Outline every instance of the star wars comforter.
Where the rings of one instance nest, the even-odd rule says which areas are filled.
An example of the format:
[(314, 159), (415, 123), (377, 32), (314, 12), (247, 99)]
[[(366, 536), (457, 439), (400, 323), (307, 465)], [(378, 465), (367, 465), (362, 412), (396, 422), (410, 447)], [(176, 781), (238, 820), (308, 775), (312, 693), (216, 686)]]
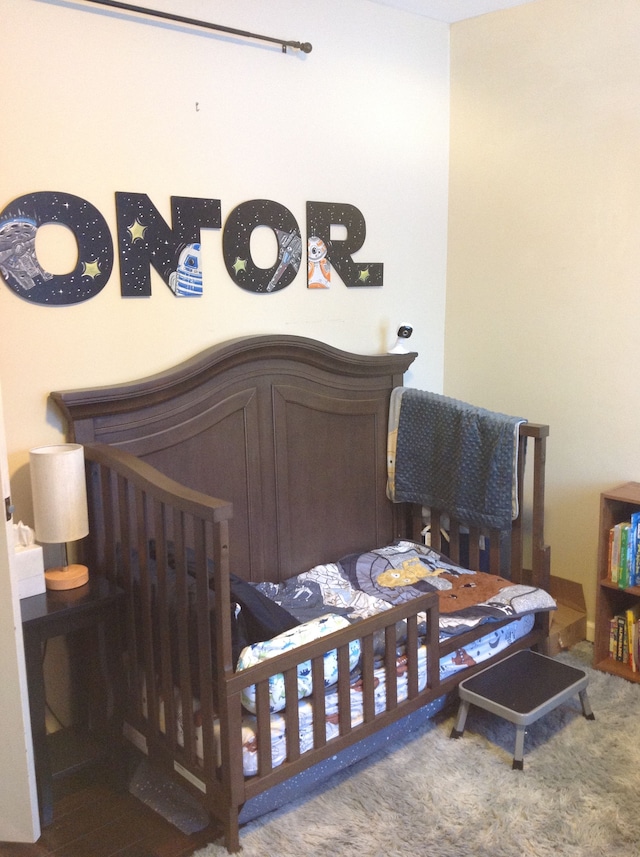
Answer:
[(504, 578), (482, 572), (475, 572), (450, 562), (440, 553), (424, 545), (410, 541), (400, 541), (382, 548), (345, 557), (336, 563), (321, 565), (282, 583), (260, 583), (257, 588), (302, 622), (330, 613), (344, 616), (350, 621), (357, 621), (429, 592), (436, 592), (439, 599), (440, 639), (471, 630), (482, 624), (554, 609), (556, 604), (549, 594), (537, 587), (512, 584)]

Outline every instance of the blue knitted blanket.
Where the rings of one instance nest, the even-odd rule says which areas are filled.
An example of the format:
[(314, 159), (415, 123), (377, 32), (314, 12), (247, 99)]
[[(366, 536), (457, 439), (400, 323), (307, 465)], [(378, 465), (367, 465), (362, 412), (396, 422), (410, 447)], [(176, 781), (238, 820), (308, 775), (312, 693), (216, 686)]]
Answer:
[(508, 530), (518, 513), (517, 498), (517, 459), (519, 426), (525, 419), (493, 412), (435, 393), (400, 387), (392, 391), (389, 424), (388, 466), (388, 496), (395, 502), (414, 502), (441, 509), (470, 525)]

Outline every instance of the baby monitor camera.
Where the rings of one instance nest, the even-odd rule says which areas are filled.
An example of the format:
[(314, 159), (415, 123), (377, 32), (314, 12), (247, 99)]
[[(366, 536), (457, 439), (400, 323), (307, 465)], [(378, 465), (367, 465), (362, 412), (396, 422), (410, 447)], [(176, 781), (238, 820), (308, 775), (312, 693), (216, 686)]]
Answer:
[(413, 332), (413, 327), (409, 324), (401, 324), (397, 330), (397, 338), (394, 346), (390, 349), (389, 353), (408, 353), (410, 349), (409, 349), (407, 340), (410, 338)]

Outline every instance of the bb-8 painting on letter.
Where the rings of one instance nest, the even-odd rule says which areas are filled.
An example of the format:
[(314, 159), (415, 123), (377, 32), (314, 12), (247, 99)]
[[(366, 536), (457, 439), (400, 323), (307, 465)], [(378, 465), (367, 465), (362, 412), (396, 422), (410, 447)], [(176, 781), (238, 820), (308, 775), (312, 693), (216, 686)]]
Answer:
[(323, 288), (325, 289), (330, 288), (331, 272), (331, 266), (327, 257), (327, 248), (325, 242), (317, 236), (308, 237), (308, 288)]

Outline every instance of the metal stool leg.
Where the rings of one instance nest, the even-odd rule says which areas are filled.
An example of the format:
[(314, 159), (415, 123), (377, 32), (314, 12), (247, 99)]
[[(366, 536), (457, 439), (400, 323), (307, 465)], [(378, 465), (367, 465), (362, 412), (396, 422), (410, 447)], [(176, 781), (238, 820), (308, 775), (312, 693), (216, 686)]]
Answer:
[(591, 720), (595, 720), (595, 716), (591, 708), (586, 689), (579, 692), (579, 695), (582, 707), (583, 714), (585, 718)]
[(525, 729), (525, 725), (518, 725), (516, 729), (516, 737), (514, 757), (512, 765), (512, 769), (523, 770), (523, 759), (524, 749)]
[(450, 735), (450, 738), (459, 738), (463, 736), (467, 716), (469, 708), (469, 702), (461, 700), (456, 723)]

